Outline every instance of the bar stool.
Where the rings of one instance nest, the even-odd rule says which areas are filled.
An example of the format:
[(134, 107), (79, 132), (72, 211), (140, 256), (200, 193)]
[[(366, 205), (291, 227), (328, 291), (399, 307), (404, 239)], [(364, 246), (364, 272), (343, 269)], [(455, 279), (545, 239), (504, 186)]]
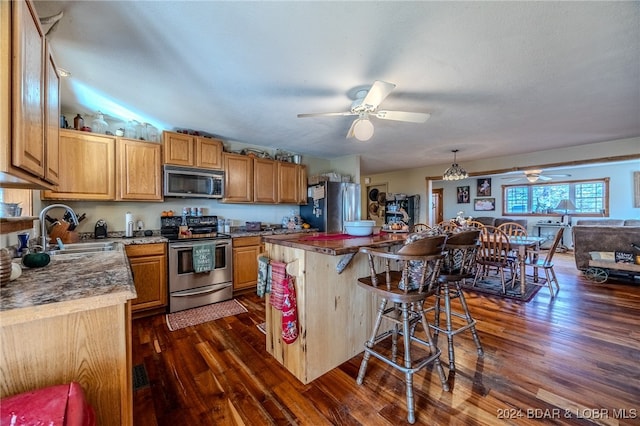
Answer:
[[(409, 423), (415, 423), (415, 414), (413, 394), (413, 374), (430, 364), (434, 365), (440, 377), (443, 390), (448, 391), (449, 387), (440, 360), (440, 350), (434, 345), (424, 311), (424, 300), (432, 295), (442, 258), (442, 248), (446, 239), (446, 235), (428, 236), (421, 234), (412, 234), (408, 240), (414, 236), (418, 239), (404, 245), (395, 253), (364, 247), (359, 250), (367, 255), (371, 272), (370, 276), (359, 278), (358, 285), (377, 296), (380, 300), (373, 330), (364, 348), (364, 354), (357, 379), (358, 386), (362, 384), (371, 355), (405, 373), (407, 409), (407, 418)], [(419, 345), (427, 350), (427, 355), (419, 359), (412, 359), (411, 350)], [(397, 361), (397, 342), (400, 335), (404, 343), (404, 355), (402, 363)], [(383, 318), (390, 321), (393, 325), (390, 330), (379, 333)], [(416, 337), (415, 330), (417, 323), (421, 324), (426, 336), (426, 340)], [(391, 350), (379, 344), (390, 337), (392, 345)], [(397, 260), (400, 270), (391, 270), (391, 264)], [(377, 268), (375, 264), (383, 266)]]
[[(452, 234), (448, 237), (444, 249), (444, 257), (436, 283), (435, 296), (435, 305), (424, 312), (434, 311), (434, 323), (429, 325), (434, 331), (434, 339), (437, 343), (439, 333), (446, 334), (448, 342), (449, 366), (450, 372), (455, 370), (455, 359), (453, 341), (453, 336), (466, 330), (470, 330), (479, 356), (483, 356), (483, 349), (475, 327), (476, 323), (469, 311), (460, 283), (469, 278), (473, 278), (475, 274), (474, 269), (476, 265), (476, 256), (481, 229), (475, 229)], [(452, 312), (451, 302), (455, 299), (459, 300), (463, 312)], [(461, 318), (467, 323), (455, 329), (452, 324), (452, 317)], [(441, 302), (444, 302), (445, 324), (442, 328), (440, 324)]]

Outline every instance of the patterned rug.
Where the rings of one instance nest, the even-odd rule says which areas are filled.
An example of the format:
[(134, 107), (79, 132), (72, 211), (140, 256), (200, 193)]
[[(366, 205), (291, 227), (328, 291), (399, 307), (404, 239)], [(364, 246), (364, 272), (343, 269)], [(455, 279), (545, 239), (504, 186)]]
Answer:
[[(525, 286), (524, 298), (520, 292), (520, 285), (519, 280), (514, 288), (507, 279), (506, 286), (506, 295), (502, 291), (502, 285), (499, 276), (494, 275), (490, 275), (482, 279), (478, 280), (475, 286), (473, 286), (473, 279), (466, 280), (462, 287), (468, 291), (481, 293), (520, 301), (529, 302), (542, 287), (533, 283), (533, 276), (527, 275), (527, 280)], [(546, 279), (538, 277), (538, 284), (546, 285)]]
[(264, 334), (266, 335), (266, 322), (264, 322), (256, 325), (259, 330)]
[(248, 312), (246, 308), (236, 300), (233, 299), (226, 301), (207, 305), (200, 307), (177, 312), (166, 315), (166, 320), (169, 330), (172, 331), (222, 318), (228, 316), (236, 315), (242, 313)]

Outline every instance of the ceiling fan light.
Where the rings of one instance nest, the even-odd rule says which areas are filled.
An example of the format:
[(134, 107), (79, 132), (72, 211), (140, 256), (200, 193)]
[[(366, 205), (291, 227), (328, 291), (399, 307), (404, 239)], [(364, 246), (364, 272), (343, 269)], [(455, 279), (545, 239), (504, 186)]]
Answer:
[(370, 139), (373, 135), (374, 131), (373, 125), (369, 119), (364, 118), (357, 119), (353, 129), (355, 138), (361, 141), (366, 141)]
[(538, 181), (539, 177), (538, 175), (526, 175), (526, 179), (530, 182), (533, 183)]
[(454, 154), (454, 162), (450, 167), (446, 169), (443, 175), (443, 180), (450, 181), (460, 180), (468, 178), (469, 176), (466, 170), (459, 166), (456, 161), (456, 154), (459, 150), (451, 150)]

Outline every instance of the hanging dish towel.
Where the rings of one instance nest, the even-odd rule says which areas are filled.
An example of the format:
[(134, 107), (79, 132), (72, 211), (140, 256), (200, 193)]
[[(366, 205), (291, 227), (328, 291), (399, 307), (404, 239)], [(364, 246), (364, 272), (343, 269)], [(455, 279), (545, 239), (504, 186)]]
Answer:
[(285, 281), (287, 277), (286, 270), (286, 263), (271, 260), (270, 265), (271, 263), (271, 284), (270, 303), (272, 307), (278, 310), (282, 310), (286, 285)]
[(295, 281), (293, 277), (287, 275), (285, 278), (285, 289), (282, 310), (282, 339), (287, 344), (291, 344), (297, 339), (298, 335), (297, 306), (295, 287)]
[(265, 294), (271, 292), (271, 275), (269, 272), (270, 266), (270, 262), (269, 258), (261, 255), (258, 259), (258, 271), (257, 294), (260, 297), (264, 297)]
[(215, 243), (206, 243), (208, 244), (195, 245), (192, 249), (192, 258), (193, 268), (195, 273), (206, 272), (213, 270), (215, 267)]

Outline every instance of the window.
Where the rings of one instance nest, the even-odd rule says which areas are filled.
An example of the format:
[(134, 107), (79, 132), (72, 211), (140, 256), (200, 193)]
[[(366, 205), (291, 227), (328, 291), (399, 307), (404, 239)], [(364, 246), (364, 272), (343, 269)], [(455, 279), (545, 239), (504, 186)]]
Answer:
[(568, 199), (575, 205), (575, 209), (566, 212), (574, 216), (583, 216), (604, 215), (608, 210), (608, 194), (609, 178), (595, 180), (570, 182), (542, 183), (515, 185), (503, 185), (503, 215), (553, 215), (566, 214), (563, 210), (556, 209), (561, 200)]

